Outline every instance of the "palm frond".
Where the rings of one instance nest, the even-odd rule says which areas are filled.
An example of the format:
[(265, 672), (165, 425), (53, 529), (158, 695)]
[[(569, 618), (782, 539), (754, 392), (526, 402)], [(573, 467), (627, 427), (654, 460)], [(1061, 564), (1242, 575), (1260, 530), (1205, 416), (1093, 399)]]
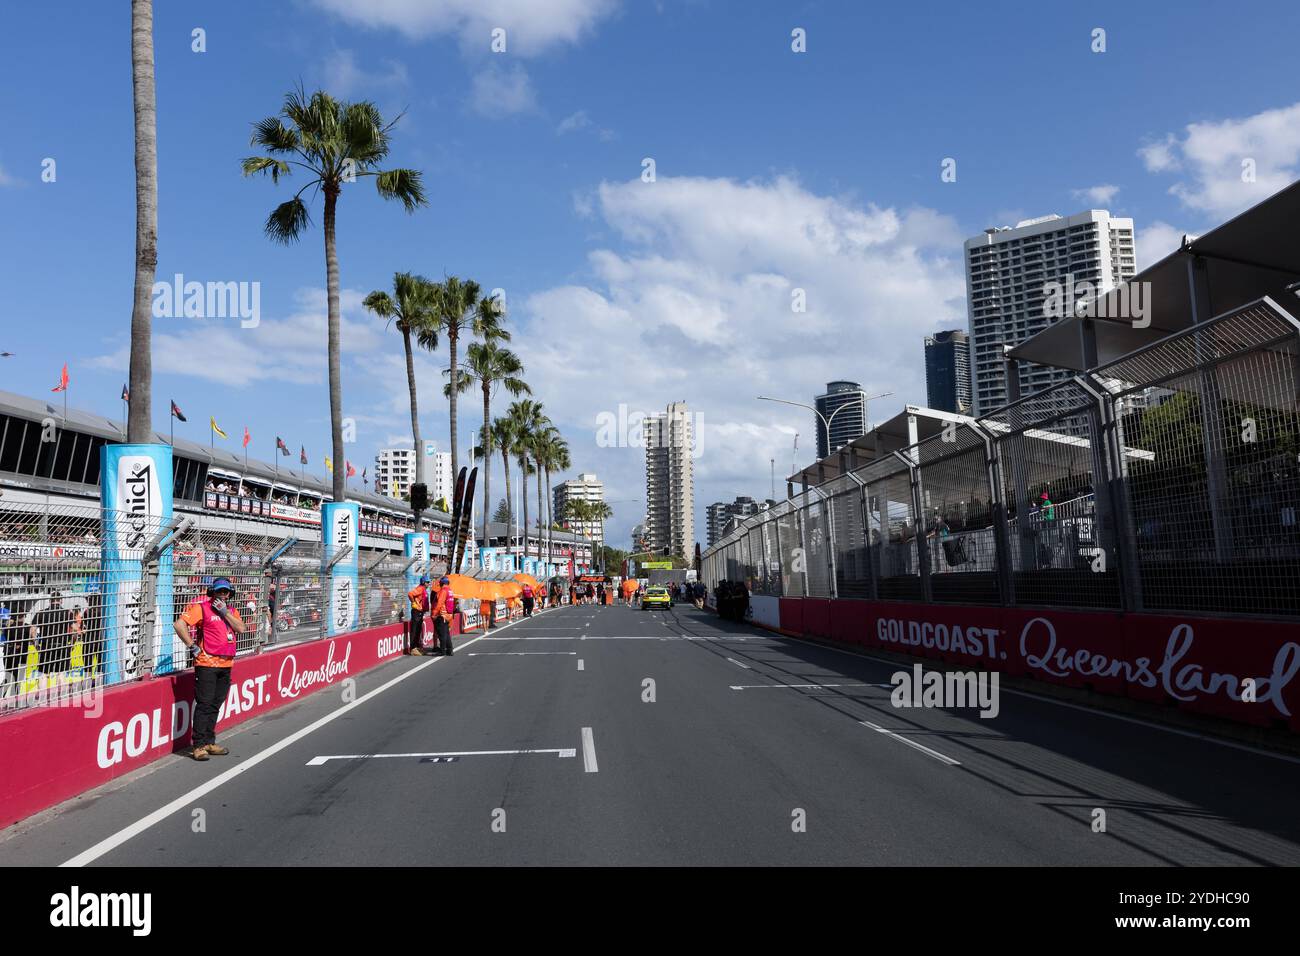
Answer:
[(294, 129), (285, 125), (279, 116), (270, 116), (254, 124), (249, 145), (263, 147), (273, 152), (294, 152), (300, 147), (300, 137)]
[(376, 187), (380, 196), (387, 200), (401, 200), (407, 212), (412, 212), (421, 206), (429, 205), (423, 185), (423, 177), (421, 171), (405, 168), (382, 171), (375, 175)]
[(296, 195), (294, 198), (279, 205), (269, 216), (264, 227), (265, 234), (273, 241), (286, 244), (296, 241), (304, 230), (310, 223), (310, 217), (306, 204)]
[(269, 173), (274, 183), (278, 184), (279, 176), (291, 174), (291, 167), (287, 162), (271, 157), (248, 157), (241, 161), (241, 165), (244, 176), (251, 176), (260, 173)]

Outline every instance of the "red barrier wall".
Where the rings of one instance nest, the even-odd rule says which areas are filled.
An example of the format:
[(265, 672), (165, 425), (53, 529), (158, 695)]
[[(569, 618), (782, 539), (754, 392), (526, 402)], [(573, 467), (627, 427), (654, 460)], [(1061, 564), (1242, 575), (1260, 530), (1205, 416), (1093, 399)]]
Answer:
[[(193, 704), (193, 670), (104, 689), (72, 706), (40, 706), (0, 717), (0, 826), (5, 826), (183, 748), (189, 740)], [(403, 627), (401, 623), (278, 649), (235, 661), (230, 693), (218, 716), (219, 731), (343, 680), (403, 653)]]
[[(1175, 705), (1181, 709), (1260, 726), (1283, 725), (1300, 734), (1300, 625), (1282, 622), (1248, 621), (1183, 616), (864, 601), (781, 598), (780, 630), (870, 648), (878, 648), (1115, 695)], [(1247, 678), (1254, 680), (1256, 701), (1241, 700)]]

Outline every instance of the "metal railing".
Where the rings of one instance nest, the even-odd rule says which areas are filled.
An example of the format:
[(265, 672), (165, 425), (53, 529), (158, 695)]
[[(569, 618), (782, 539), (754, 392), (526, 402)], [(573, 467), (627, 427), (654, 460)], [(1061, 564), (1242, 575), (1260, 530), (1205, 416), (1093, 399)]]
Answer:
[(1273, 299), (1263, 298), (975, 419), (953, 419), (939, 434), (844, 474), (742, 521), (703, 556), (705, 582), (745, 581), (753, 594), (1131, 610), (1172, 610), (1289, 617), (1300, 615), (1300, 323)]

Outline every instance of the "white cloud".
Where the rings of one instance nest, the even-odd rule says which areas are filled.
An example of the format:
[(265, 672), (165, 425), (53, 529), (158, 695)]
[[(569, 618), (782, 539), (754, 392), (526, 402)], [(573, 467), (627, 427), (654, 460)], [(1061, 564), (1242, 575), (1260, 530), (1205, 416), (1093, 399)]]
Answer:
[(0, 167), (0, 187), (15, 186), (19, 184), (19, 181), (15, 179), (6, 172), (2, 165)]
[[(702, 456), (696, 462), (697, 537), (704, 538), (703, 510), (706, 503), (740, 494), (768, 496), (770, 461), (775, 457), (779, 492), (790, 467), (793, 433), (800, 432), (800, 464), (811, 459), (815, 436), (811, 413), (755, 401), (760, 393), (807, 402), (831, 380), (850, 377), (875, 392), (896, 393), (871, 408), (872, 420), (884, 418), (909, 401), (924, 404), (923, 334), (965, 322), (960, 230), (952, 220), (929, 209), (899, 209), (812, 193), (790, 176), (764, 181), (662, 177), (656, 182), (602, 183), (590, 197), (591, 210), (622, 243), (589, 254), (590, 280), (539, 291), (522, 303), (525, 376), (570, 440), (575, 470), (595, 471), (607, 482), (607, 498), (642, 497), (643, 450), (596, 447), (597, 414), (618, 414), (619, 404), (640, 412), (662, 411), (669, 401), (686, 400), (701, 417)], [(618, 506), (610, 537), (622, 539), (637, 519), (636, 506)], [(807, 313), (791, 312), (791, 292), (805, 290)]]
[(1300, 102), (1289, 107), (1267, 110), (1244, 118), (1188, 124), (1181, 138), (1171, 133), (1164, 140), (1138, 150), (1149, 172), (1182, 171), (1186, 176), (1169, 189), (1185, 206), (1219, 220), (1226, 219), (1283, 188), (1300, 177)]
[(368, 71), (357, 64), (354, 51), (346, 49), (334, 50), (327, 56), (322, 67), (326, 89), (336, 96), (350, 97), (359, 92), (365, 91), (406, 87), (409, 79), (405, 65), (395, 61), (385, 61), (384, 70)]
[(1121, 188), (1110, 184), (1104, 184), (1081, 189), (1071, 190), (1075, 199), (1086, 202), (1098, 207), (1107, 207)]
[[(307, 289), (297, 292), (294, 312), (282, 319), (263, 318), (258, 326), (244, 330), (235, 319), (154, 318), (152, 342), (153, 366), (155, 373), (174, 373), (236, 387), (271, 381), (312, 386), (325, 382), (326, 366), (327, 311), (325, 290)], [(349, 358), (377, 350), (386, 340), (360, 305), (365, 293), (346, 289), (342, 293), (340, 330), (344, 354)], [(88, 363), (97, 368), (126, 369), (129, 364), (129, 344), (111, 353), (94, 358)]]
[(373, 28), (395, 29), (414, 39), (445, 35), (456, 36), (464, 50), (490, 51), (493, 28), (506, 29), (507, 52), (527, 57), (541, 54), (554, 47), (576, 44), (593, 32), (597, 24), (614, 13), (618, 6), (616, 0), (364, 0), (314, 0), (316, 5), (350, 22)]
[(557, 126), (556, 131), (557, 135), (562, 135), (580, 130), (590, 126), (591, 122), (590, 118), (585, 110), (579, 110), (562, 120)]
[(535, 111), (537, 107), (535, 94), (528, 74), (520, 64), (507, 69), (494, 65), (476, 74), (473, 79), (470, 100), (470, 105), (473, 110), (487, 117), (501, 117), (515, 114)]
[(1179, 248), (1186, 231), (1162, 221), (1156, 221), (1147, 226), (1138, 229), (1135, 239), (1136, 267), (1141, 270), (1151, 266)]

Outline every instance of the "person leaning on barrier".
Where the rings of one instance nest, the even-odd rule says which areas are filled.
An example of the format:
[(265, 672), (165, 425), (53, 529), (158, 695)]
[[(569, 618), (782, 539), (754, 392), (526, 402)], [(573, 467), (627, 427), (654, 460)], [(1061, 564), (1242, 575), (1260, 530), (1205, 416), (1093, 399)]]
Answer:
[(229, 691), (232, 669), (237, 650), (237, 636), (245, 632), (245, 626), (237, 611), (227, 605), (234, 593), (229, 579), (220, 577), (213, 580), (207, 590), (207, 595), (191, 603), (174, 623), (175, 631), (185, 645), (198, 650), (194, 668), (195, 678), (193, 728), (191, 756), (196, 760), (207, 760), (211, 756), (222, 756), (230, 752), (217, 744), (215, 731), (218, 712)]

